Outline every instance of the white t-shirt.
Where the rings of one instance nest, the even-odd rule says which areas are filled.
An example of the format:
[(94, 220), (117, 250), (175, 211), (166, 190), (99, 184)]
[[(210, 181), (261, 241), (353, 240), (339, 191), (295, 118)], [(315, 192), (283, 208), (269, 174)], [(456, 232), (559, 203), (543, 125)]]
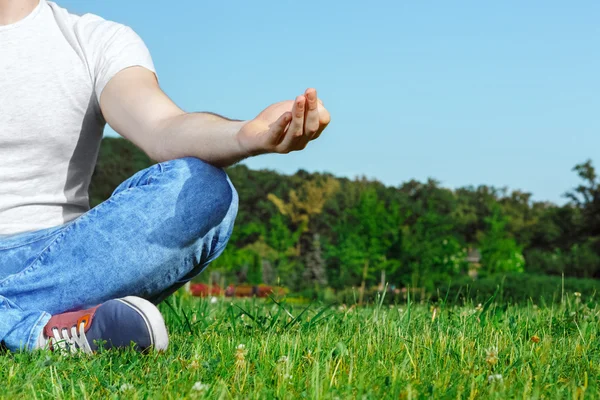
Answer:
[(140, 37), (128, 27), (88, 14), (81, 16), (74, 15), (52, 2), (42, 0), (29, 16), (11, 25), (0, 25), (0, 235), (12, 234), (58, 226), (75, 218), (89, 210), (88, 189), (95, 164), (105, 123), (99, 107), (99, 98), (105, 86), (116, 73), (130, 66), (141, 66), (155, 72), (151, 57)]

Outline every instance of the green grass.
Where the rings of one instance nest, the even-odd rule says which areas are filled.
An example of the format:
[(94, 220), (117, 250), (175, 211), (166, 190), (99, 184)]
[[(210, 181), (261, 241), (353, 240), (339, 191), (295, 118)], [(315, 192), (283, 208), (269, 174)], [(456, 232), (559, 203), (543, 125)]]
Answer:
[(170, 299), (173, 308), (161, 304), (171, 335), (170, 349), (164, 354), (138, 354), (130, 350), (119, 352), (106, 351), (93, 356), (66, 357), (46, 352), (0, 354), (0, 397), (9, 399), (30, 398), (65, 398), (88, 399), (111, 398), (241, 398), (245, 399), (340, 398), (378, 399), (383, 398), (417, 399), (422, 398), (595, 398), (600, 396), (600, 344), (598, 339), (600, 308), (570, 294), (560, 305), (537, 307), (533, 305), (515, 306), (487, 302), (479, 307), (414, 304), (402, 304), (391, 307), (375, 305), (363, 308), (318, 305), (292, 306), (259, 300), (235, 301), (221, 299), (215, 304), (179, 293)]

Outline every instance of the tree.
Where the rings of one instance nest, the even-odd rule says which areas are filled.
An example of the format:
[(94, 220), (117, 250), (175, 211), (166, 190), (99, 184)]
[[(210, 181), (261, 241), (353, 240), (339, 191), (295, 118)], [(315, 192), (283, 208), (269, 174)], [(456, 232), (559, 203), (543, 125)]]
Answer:
[[(339, 188), (339, 182), (330, 176), (322, 179), (304, 181), (298, 190), (290, 190), (287, 202), (273, 194), (268, 195), (269, 200), (274, 204), (282, 215), (288, 217), (292, 226), (292, 234), (287, 237), (297, 239), (296, 246), (296, 256), (303, 258), (305, 271), (301, 274), (305, 279), (301, 283), (308, 284), (312, 283), (321, 284), (326, 281), (325, 276), (321, 271), (322, 267), (318, 265), (321, 256), (314, 254), (315, 250), (320, 253), (320, 241), (316, 250), (314, 236), (317, 232), (310, 225), (311, 218), (321, 213), (325, 204), (335, 193)], [(314, 252), (307, 255), (310, 251)]]
[(322, 257), (322, 253), (320, 239), (320, 235), (315, 232), (310, 248), (304, 253), (304, 263), (305, 267), (302, 276), (305, 281), (309, 282), (313, 282), (317, 285), (323, 286), (327, 285), (327, 280), (325, 268), (325, 263)]
[(275, 194), (269, 193), (268, 198), (277, 208), (281, 214), (288, 217), (295, 229), (304, 232), (309, 231), (309, 223), (312, 216), (320, 214), (327, 200), (331, 198), (339, 188), (339, 182), (333, 178), (328, 177), (320, 180), (310, 180), (303, 182), (299, 190), (291, 189), (288, 195), (289, 199), (287, 202), (278, 197)]
[(522, 249), (513, 238), (509, 237), (505, 229), (507, 219), (501, 214), (500, 207), (496, 206), (493, 211), (492, 215), (485, 219), (488, 225), (488, 229), (483, 236), (480, 242), (480, 248), (482, 259), (483, 270), (488, 273), (515, 272), (524, 272), (525, 260), (522, 254)]
[(441, 214), (432, 208), (421, 216), (411, 225), (403, 226), (402, 255), (402, 262), (404, 273), (401, 277), (405, 284), (409, 284), (414, 287), (419, 287), (431, 290), (439, 283), (447, 281), (465, 270), (466, 264), (465, 260), (466, 252), (465, 246), (456, 236), (455, 229), (452, 218), (448, 215)]
[(572, 204), (582, 211), (583, 221), (583, 234), (589, 236), (596, 236), (600, 235), (600, 180), (599, 180), (591, 160), (587, 160), (586, 162), (576, 165), (573, 170), (577, 172), (578, 175), (584, 182), (564, 195), (570, 199)]
[(379, 199), (376, 191), (372, 188), (366, 188), (361, 194), (358, 203), (344, 214), (334, 229), (337, 235), (337, 241), (329, 246), (328, 254), (337, 260), (334, 264), (338, 270), (331, 272), (337, 274), (336, 281), (347, 284), (360, 284), (364, 286), (365, 281), (373, 282), (376, 277), (376, 272), (383, 270), (395, 271), (399, 266), (398, 260), (388, 259), (387, 255), (395, 242), (399, 240), (400, 217), (398, 207), (387, 208), (383, 202)]
[[(600, 278), (600, 180), (590, 160), (574, 167), (582, 182), (566, 194), (571, 202), (560, 206), (547, 202), (533, 202), (530, 193), (483, 185), (452, 189), (442, 187), (433, 178), (423, 182), (412, 180), (397, 187), (387, 187), (380, 182), (362, 177), (353, 180), (301, 170), (290, 176), (267, 170), (252, 170), (241, 163), (226, 169), (239, 194), (240, 206), (233, 234), (223, 255), (211, 263), (210, 269), (219, 271), (226, 280), (241, 277), (254, 265), (263, 269), (261, 281), (277, 281), (294, 289), (320, 282), (324, 265), (328, 284), (336, 288), (355, 285), (376, 283), (384, 270), (388, 281), (434, 289), (437, 282), (448, 280), (465, 271), (465, 247), (479, 247), (483, 254), (484, 271), (521, 270), (520, 254), (526, 256), (528, 272)], [(153, 162), (143, 152), (125, 139), (105, 138), (101, 144), (100, 155), (90, 188), (91, 204), (95, 205), (107, 199), (118, 185), (141, 169), (149, 167)], [(209, 277), (206, 273), (196, 278), (204, 281)]]
[(252, 262), (250, 263), (247, 275), (247, 280), (249, 284), (253, 285), (257, 285), (262, 283), (262, 259), (258, 253), (254, 253), (253, 256)]

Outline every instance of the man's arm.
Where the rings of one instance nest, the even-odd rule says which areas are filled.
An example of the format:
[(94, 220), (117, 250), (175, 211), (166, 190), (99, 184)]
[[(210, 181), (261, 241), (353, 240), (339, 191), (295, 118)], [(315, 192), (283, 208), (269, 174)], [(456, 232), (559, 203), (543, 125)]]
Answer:
[(101, 95), (100, 104), (104, 117), (114, 130), (134, 143), (155, 160), (162, 161), (189, 156), (196, 157), (217, 166), (224, 167), (235, 163), (247, 157), (270, 152), (283, 153), (303, 149), (309, 141), (317, 138), (330, 121), (329, 114), (318, 99), (314, 89), (310, 89), (303, 95), (297, 97), (295, 101), (285, 101), (271, 105), (250, 121), (231, 120), (211, 113), (187, 113), (180, 109), (160, 88), (154, 74), (143, 67), (131, 67), (120, 72), (110, 80)]

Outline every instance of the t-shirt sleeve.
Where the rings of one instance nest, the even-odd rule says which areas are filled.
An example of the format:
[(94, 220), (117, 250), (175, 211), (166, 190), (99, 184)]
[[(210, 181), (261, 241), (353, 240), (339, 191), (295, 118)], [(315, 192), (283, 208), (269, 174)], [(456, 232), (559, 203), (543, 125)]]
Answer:
[(89, 15), (88, 21), (84, 16), (80, 22), (84, 25), (80, 32), (80, 38), (84, 39), (83, 47), (94, 83), (95, 96), (99, 103), (101, 94), (108, 83), (118, 72), (129, 67), (140, 66), (156, 73), (150, 53), (144, 42), (134, 30), (122, 24), (104, 20), (96, 16)]

